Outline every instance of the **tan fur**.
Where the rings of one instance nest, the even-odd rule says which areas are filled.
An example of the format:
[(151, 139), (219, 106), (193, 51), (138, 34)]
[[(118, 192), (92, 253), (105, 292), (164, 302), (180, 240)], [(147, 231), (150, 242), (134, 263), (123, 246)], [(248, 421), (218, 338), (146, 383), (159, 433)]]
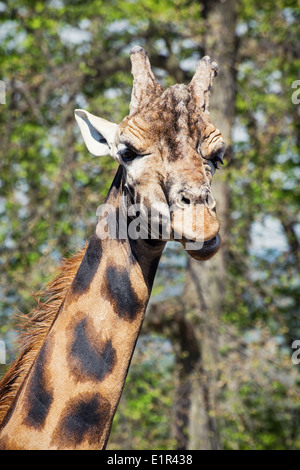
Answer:
[(84, 255), (87, 246), (74, 256), (68, 259), (63, 260), (56, 278), (50, 282), (44, 292), (37, 293), (38, 301), (38, 306), (28, 315), (19, 315), (20, 323), (19, 327), (22, 332), (19, 338), (19, 356), (11, 366), (1, 382), (0, 395), (0, 426), (6, 414), (14, 400), (18, 392), (48, 333), (56, 317), (70, 287)]

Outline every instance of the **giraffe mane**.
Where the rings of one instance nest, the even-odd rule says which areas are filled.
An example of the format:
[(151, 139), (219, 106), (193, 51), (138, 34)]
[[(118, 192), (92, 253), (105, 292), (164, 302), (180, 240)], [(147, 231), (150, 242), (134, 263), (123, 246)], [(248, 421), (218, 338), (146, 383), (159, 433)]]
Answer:
[(59, 312), (61, 306), (71, 285), (84, 256), (88, 244), (75, 255), (67, 259), (63, 259), (58, 271), (57, 276), (46, 286), (44, 290), (36, 294), (37, 305), (29, 315), (18, 314), (20, 321), (20, 327), (24, 332), (20, 334), (18, 341), (20, 353), (0, 382), (0, 428), (4, 419), (19, 391), (37, 355), (40, 350), (49, 331)]

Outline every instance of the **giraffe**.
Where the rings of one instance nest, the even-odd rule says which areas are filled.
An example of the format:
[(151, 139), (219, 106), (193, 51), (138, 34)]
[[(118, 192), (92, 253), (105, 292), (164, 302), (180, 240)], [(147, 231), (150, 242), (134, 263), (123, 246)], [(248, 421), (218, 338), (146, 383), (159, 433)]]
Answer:
[[(152, 205), (157, 203), (173, 210), (170, 220), (171, 228), (169, 237), (121, 237), (118, 231), (115, 237), (103, 236), (103, 214), (99, 216), (95, 230), (89, 242), (78, 254), (62, 263), (59, 274), (49, 285), (45, 293), (46, 301), (40, 302), (28, 321), (28, 330), (23, 339), (23, 350), (0, 384), (0, 448), (21, 450), (58, 449), (106, 449), (113, 420), (122, 392), (134, 350), (143, 322), (158, 265), (166, 243), (180, 233), (177, 239), (191, 256), (200, 261), (208, 260), (220, 247), (219, 224), (216, 213), (216, 204), (211, 191), (212, 177), (225, 152), (225, 143), (220, 131), (210, 122), (208, 109), (210, 88), (218, 66), (207, 56), (200, 59), (191, 83), (174, 85), (165, 90), (157, 81), (152, 71), (147, 53), (139, 46), (134, 46), (130, 56), (134, 80), (129, 113), (119, 125), (109, 122), (82, 109), (75, 111), (75, 117), (88, 150), (96, 156), (111, 155), (119, 165), (106, 200), (106, 206), (115, 209), (115, 215), (125, 214), (126, 227), (135, 219), (130, 215), (130, 208), (137, 204), (150, 215)], [(188, 214), (182, 233), (178, 229), (178, 214), (185, 210)], [(195, 222), (190, 210), (197, 206), (202, 208), (202, 218)], [(195, 226), (202, 234), (202, 243), (194, 246)]]

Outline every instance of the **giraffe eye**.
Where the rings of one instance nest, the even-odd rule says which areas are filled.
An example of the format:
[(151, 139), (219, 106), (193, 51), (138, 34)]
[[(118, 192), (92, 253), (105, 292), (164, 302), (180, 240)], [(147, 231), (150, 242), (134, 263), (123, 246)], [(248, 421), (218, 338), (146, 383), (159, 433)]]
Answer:
[(137, 156), (138, 158), (138, 154), (134, 151), (128, 148), (125, 149), (119, 152), (120, 155), (122, 159), (125, 163), (133, 161)]
[(211, 159), (210, 159), (213, 164), (215, 168), (215, 169), (219, 169), (218, 167), (218, 163), (221, 163), (223, 166), (223, 161), (222, 157), (218, 154), (216, 154), (212, 156)]

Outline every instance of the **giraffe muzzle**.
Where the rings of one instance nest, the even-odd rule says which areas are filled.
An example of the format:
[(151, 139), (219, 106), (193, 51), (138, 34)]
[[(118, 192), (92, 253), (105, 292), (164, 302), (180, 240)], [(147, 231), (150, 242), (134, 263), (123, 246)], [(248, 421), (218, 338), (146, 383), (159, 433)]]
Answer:
[(172, 217), (172, 226), (174, 238), (184, 243), (198, 243), (190, 251), (198, 251), (203, 248), (203, 252), (211, 252), (215, 250), (219, 244), (219, 238), (217, 238), (220, 226), (216, 213), (216, 203), (211, 193), (210, 186), (204, 185), (194, 188), (185, 188), (178, 191), (176, 197), (173, 196), (174, 203), (172, 207), (173, 208)]

